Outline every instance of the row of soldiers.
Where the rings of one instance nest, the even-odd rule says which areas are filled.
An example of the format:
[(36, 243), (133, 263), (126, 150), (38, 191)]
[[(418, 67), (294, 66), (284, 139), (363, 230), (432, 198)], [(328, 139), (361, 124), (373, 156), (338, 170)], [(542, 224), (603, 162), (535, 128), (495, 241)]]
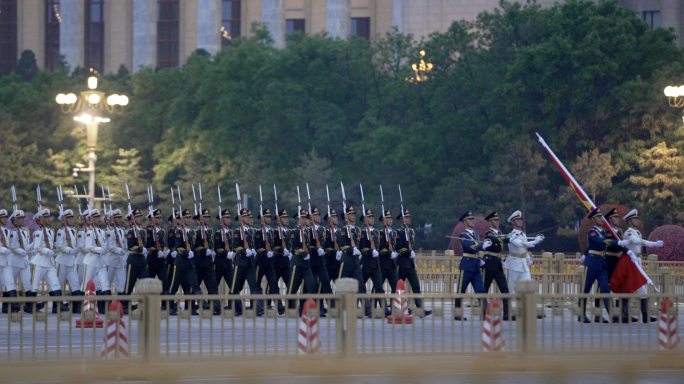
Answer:
[[(97, 208), (81, 212), (82, 229), (74, 228), (74, 212), (68, 208), (57, 217), (64, 225), (56, 233), (50, 228), (52, 217), (49, 209), (43, 209), (33, 217), (40, 228), (31, 235), (24, 224), (24, 211), (17, 210), (9, 217), (6, 210), (0, 210), (0, 283), (4, 289), (3, 296), (17, 297), (16, 280), (20, 279), (28, 297), (36, 296), (41, 282), (45, 282), (50, 296), (62, 296), (61, 287), (68, 281), (74, 296), (84, 296), (87, 282), (94, 281), (97, 295), (110, 295), (112, 284), (120, 295), (130, 295), (138, 279), (150, 277), (161, 279), (164, 295), (175, 295), (181, 287), (186, 294), (203, 294), (201, 287), (202, 282), (208, 294), (218, 294), (218, 286), (223, 278), (234, 296), (240, 294), (246, 281), (252, 294), (262, 294), (261, 283), (265, 278), (267, 294), (279, 294), (278, 283), (281, 278), (289, 294), (296, 293), (302, 288), (302, 293), (332, 293), (332, 283), (336, 278), (349, 277), (359, 281), (359, 293), (366, 293), (366, 281), (372, 281), (374, 293), (384, 293), (383, 284), (386, 280), (394, 293), (399, 279), (407, 279), (414, 293), (420, 293), (420, 284), (415, 266), (413, 246), (416, 232), (409, 228), (411, 217), (407, 208), (397, 217), (402, 227), (394, 230), (392, 211), (387, 210), (381, 215), (382, 228), (376, 229), (372, 211), (368, 208), (362, 214), (363, 229), (356, 226), (356, 213), (353, 206), (349, 206), (344, 213), (346, 225), (340, 226), (336, 210), (331, 208), (323, 218), (317, 208), (299, 210), (292, 218), (298, 222), (291, 230), (289, 213), (283, 208), (273, 217), (268, 207), (256, 216), (264, 224), (259, 228), (253, 227), (254, 219), (250, 210), (243, 208), (233, 218), (229, 209), (224, 209), (216, 216), (222, 229), (215, 233), (210, 227), (211, 216), (207, 208), (194, 216), (189, 210), (177, 211), (166, 219), (172, 224), (168, 232), (162, 228), (162, 210), (156, 209), (145, 215), (150, 225), (143, 229), (143, 213), (135, 208), (124, 217), (118, 208), (102, 214)], [(202, 303), (205, 309), (212, 309), (216, 315), (222, 311), (220, 300)], [(52, 305), (52, 311), (81, 311), (77, 303), (70, 309), (66, 303)], [(253, 306), (258, 316), (264, 313), (264, 300), (256, 300)], [(30, 313), (43, 309), (42, 302), (36, 306), (26, 303), (23, 310)], [(177, 314), (178, 304), (170, 300), (168, 309), (171, 315)], [(199, 303), (186, 303), (186, 307), (196, 315)], [(391, 313), (383, 299), (373, 303)], [(236, 316), (242, 313), (241, 301), (235, 300)], [(364, 305), (366, 315), (371, 316), (371, 304), (368, 300)], [(284, 314), (286, 304), (277, 302), (278, 312)], [(105, 302), (98, 301), (99, 310), (103, 313)], [(19, 304), (12, 306), (11, 311), (21, 311)], [(422, 300), (416, 299), (415, 305), (422, 309)], [(296, 301), (292, 300), (287, 305), (296, 309)], [(13, 222), (14, 229), (7, 228), (7, 221)], [(234, 218), (238, 228), (230, 229)], [(321, 315), (325, 315), (326, 309), (321, 305)], [(232, 301), (223, 309), (232, 309)], [(321, 225), (324, 220), (329, 225), (325, 228)], [(130, 308), (124, 300), (125, 312)], [(29, 265), (34, 265), (33, 276)]]

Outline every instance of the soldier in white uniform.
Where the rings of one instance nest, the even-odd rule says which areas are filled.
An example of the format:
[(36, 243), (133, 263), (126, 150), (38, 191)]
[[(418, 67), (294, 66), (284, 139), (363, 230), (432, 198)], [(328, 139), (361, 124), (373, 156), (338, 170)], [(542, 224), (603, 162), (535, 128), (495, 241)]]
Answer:
[[(643, 239), (642, 235), (637, 228), (642, 226), (637, 210), (633, 209), (623, 218), (627, 223), (629, 227), (624, 234), (624, 240), (628, 240), (629, 244), (625, 246), (632, 251), (637, 257), (639, 263), (641, 266), (642, 254), (642, 246), (651, 247), (663, 247), (663, 241), (659, 240), (654, 242)], [(656, 322), (657, 318), (652, 316), (648, 316), (648, 298), (642, 298), (640, 307), (642, 315), (642, 319), (643, 323), (652, 322)], [(647, 286), (645, 285), (637, 289), (636, 293), (643, 294), (647, 294)]]
[(520, 211), (516, 211), (508, 218), (508, 222), (512, 223), (514, 230), (509, 234), (510, 238), (508, 245), (510, 254), (506, 259), (503, 265), (509, 272), (508, 278), (509, 292), (515, 293), (515, 285), (517, 280), (531, 280), (530, 270), (529, 267), (533, 262), (528, 253), (528, 249), (535, 246), (543, 240), (543, 236), (539, 235), (532, 241), (528, 241), (526, 235), (522, 230), (523, 220), (522, 215)]
[[(86, 235), (84, 249), (86, 253), (84, 260), (85, 269), (84, 276), (82, 283), (82, 290), (85, 291), (89, 280), (98, 281), (102, 290), (96, 290), (96, 295), (111, 295), (110, 284), (104, 258), (106, 251), (106, 237), (105, 232), (99, 227), (101, 215), (98, 209), (90, 209), (88, 217), (92, 226), (86, 229)], [(105, 301), (98, 301), (98, 311), (104, 314), (105, 305)]]
[[(33, 238), (32, 248), (35, 254), (31, 259), (30, 263), (36, 266), (33, 279), (33, 291), (38, 291), (41, 282), (45, 280), (50, 296), (58, 297), (62, 295), (61, 287), (58, 280), (56, 264), (54, 258), (54, 233), (49, 227), (51, 220), (49, 209), (43, 209), (34, 216), (34, 220), (41, 226), (38, 230), (34, 231)], [(61, 305), (61, 311), (68, 311), (68, 306), (58, 301), (54, 301), (53, 306)]]
[[(67, 226), (58, 230), (55, 242), (55, 248), (57, 255), (55, 262), (58, 264), (58, 277), (60, 286), (63, 286), (65, 281), (68, 281), (72, 291), (72, 296), (84, 296), (78, 274), (76, 260), (76, 256), (78, 249), (77, 233), (73, 225), (73, 210), (67, 209), (59, 216), (59, 220), (65, 222)], [(72, 309), (73, 313), (80, 313), (80, 302), (74, 300)]]
[[(12, 270), (12, 278), (14, 283), (19, 277), (24, 288), (26, 297), (37, 297), (37, 292), (32, 290), (31, 271), (29, 264), (28, 254), (31, 250), (31, 239), (29, 231), (24, 225), (25, 213), (21, 210), (17, 210), (9, 217), (16, 228), (11, 231), (10, 238), (10, 248), (13, 253), (7, 257)], [(26, 303), (23, 310), (28, 313), (33, 313), (33, 306)]]
[(108, 269), (108, 278), (110, 282), (114, 283), (115, 288), (119, 294), (123, 294), (125, 289), (126, 269), (126, 258), (127, 254), (125, 233), (121, 226), (121, 211), (118, 209), (108, 212), (109, 219), (109, 223), (112, 224), (107, 231), (107, 239), (106, 244), (107, 252), (105, 255), (105, 263)]
[[(8, 220), (8, 211), (2, 208), (0, 211), (0, 282), (4, 290), (2, 297), (17, 297), (15, 280), (13, 277), (12, 268), (9, 260), (12, 254), (10, 247), (10, 239), (11, 231), (6, 227)], [(20, 312), (20, 303), (13, 303), (11, 307), (11, 312)], [(2, 313), (8, 313), (8, 305), (4, 302), (2, 306)]]
[[(77, 236), (76, 244), (77, 252), (75, 262), (77, 269), (79, 282), (81, 282), (81, 289), (83, 292), (82, 285), (84, 280), (84, 276), (85, 266), (83, 263), (85, 258), (86, 253), (85, 246), (85, 242), (87, 235), (87, 229), (90, 225), (90, 222), (87, 218), (90, 210), (85, 210), (82, 214), (82, 228), (78, 231)], [(99, 281), (95, 281), (96, 289), (101, 289), (99, 286)]]

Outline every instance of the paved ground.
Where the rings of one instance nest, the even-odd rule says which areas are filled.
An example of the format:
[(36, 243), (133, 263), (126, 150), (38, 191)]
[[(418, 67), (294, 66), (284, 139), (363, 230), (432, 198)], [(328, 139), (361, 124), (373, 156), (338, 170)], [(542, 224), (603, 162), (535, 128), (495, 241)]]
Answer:
[[(217, 316), (202, 319), (195, 316), (189, 320), (178, 317), (163, 319), (161, 325), (161, 351), (163, 357), (261, 355), (297, 354), (296, 338), (300, 321), (295, 318), (254, 318), (240, 317), (227, 319)], [(466, 321), (454, 321), (451, 304), (442, 308), (444, 315), (415, 318), (412, 325), (390, 325), (383, 319), (358, 319), (357, 349), (358, 353), (476, 353), (482, 351), (482, 321), (480, 316), (472, 316), (472, 308), (465, 308)], [(7, 315), (0, 315), (0, 362), (64, 359), (99, 358), (104, 337), (104, 329), (75, 329), (74, 324), (78, 316), (74, 316), (70, 322), (57, 322), (57, 316), (49, 314), (47, 322), (35, 322), (32, 315), (24, 315), (22, 323), (8, 323)], [(658, 350), (658, 324), (579, 324), (569, 309), (565, 309), (562, 315), (554, 315), (552, 309), (546, 309), (544, 319), (537, 320), (538, 348), (544, 351)], [(328, 317), (318, 319), (322, 354), (334, 354), (336, 350), (336, 319)], [(516, 330), (517, 322), (502, 322), (502, 332), (507, 352), (517, 350)], [(132, 355), (137, 355), (138, 321), (125, 317), (126, 331)], [(434, 303), (433, 309), (441, 309), (441, 303)], [(680, 320), (684, 312), (684, 308), (679, 308)]]

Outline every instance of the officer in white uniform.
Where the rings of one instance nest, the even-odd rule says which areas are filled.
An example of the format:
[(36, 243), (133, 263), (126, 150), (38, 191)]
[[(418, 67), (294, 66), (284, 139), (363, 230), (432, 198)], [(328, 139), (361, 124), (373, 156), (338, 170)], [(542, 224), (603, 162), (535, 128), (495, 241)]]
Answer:
[[(99, 282), (100, 290), (96, 290), (96, 295), (111, 295), (110, 284), (104, 258), (106, 251), (106, 234), (99, 226), (101, 217), (98, 209), (90, 209), (88, 218), (92, 226), (86, 229), (86, 235), (84, 249), (86, 253), (84, 260), (85, 269), (84, 276), (82, 283), (82, 290), (86, 291), (87, 283), (91, 280)], [(105, 301), (98, 301), (98, 311), (104, 314), (105, 306)]]
[[(10, 258), (12, 254), (10, 247), (11, 231), (6, 227), (8, 220), (8, 211), (1, 208), (0, 213), (0, 283), (4, 289), (2, 296), (5, 297), (17, 297), (16, 286), (15, 281), (10, 263)], [(20, 303), (13, 303), (11, 307), (11, 312), (20, 312)], [(3, 301), (2, 310), (3, 314), (8, 312), (8, 304)]]
[[(637, 228), (642, 226), (637, 210), (633, 209), (623, 218), (627, 223), (629, 227), (624, 234), (624, 240), (629, 240), (629, 244), (625, 245), (629, 249), (637, 256), (638, 262), (641, 266), (642, 255), (642, 246), (651, 247), (663, 247), (663, 241), (659, 240), (654, 242), (642, 239), (644, 238)], [(643, 322), (646, 323), (650, 320), (650, 322), (656, 322), (657, 318), (652, 316), (648, 316), (648, 298), (642, 298), (640, 304)], [(636, 293), (645, 294), (647, 293), (647, 286), (645, 285), (637, 289)]]
[(107, 240), (106, 244), (107, 252), (105, 255), (105, 262), (108, 272), (108, 278), (110, 282), (114, 283), (115, 288), (119, 294), (123, 294), (125, 289), (126, 271), (127, 242), (124, 231), (121, 227), (121, 211), (118, 209), (108, 212), (109, 222), (112, 226), (107, 229)]
[[(77, 252), (75, 260), (75, 263), (77, 267), (78, 275), (79, 282), (81, 282), (81, 291), (83, 291), (82, 286), (83, 285), (85, 268), (84, 261), (86, 253), (85, 246), (85, 242), (87, 235), (87, 229), (90, 225), (90, 221), (88, 220), (89, 210), (86, 210), (82, 212), (83, 227), (77, 232), (77, 237), (76, 244)], [(100, 290), (99, 281), (95, 281), (96, 290)]]
[[(43, 209), (34, 216), (34, 220), (41, 226), (38, 230), (34, 231), (33, 238), (32, 248), (35, 254), (31, 259), (30, 263), (36, 266), (33, 279), (33, 291), (37, 292), (42, 281), (45, 280), (50, 296), (58, 297), (62, 295), (61, 287), (58, 280), (56, 264), (54, 258), (54, 233), (49, 227), (51, 220), (49, 209)], [(68, 311), (68, 306), (61, 302), (61, 311)], [(58, 301), (53, 301), (53, 307), (60, 304)]]
[[(77, 233), (73, 225), (73, 221), (74, 217), (71, 208), (63, 211), (59, 217), (59, 221), (66, 222), (66, 226), (58, 230), (55, 242), (55, 249), (57, 254), (56, 261), (58, 265), (58, 277), (60, 286), (64, 286), (65, 281), (68, 281), (72, 291), (72, 296), (84, 296), (78, 274), (76, 260), (76, 256), (78, 249)], [(80, 313), (80, 302), (74, 300), (73, 305), (73, 313)]]
[[(14, 283), (19, 277), (24, 288), (26, 297), (33, 297), (37, 296), (37, 292), (32, 290), (31, 273), (29, 262), (28, 255), (31, 250), (31, 239), (29, 231), (24, 225), (25, 213), (21, 210), (17, 210), (9, 217), (15, 227), (11, 232), (9, 245), (12, 253), (8, 258), (12, 271), (12, 278)], [(24, 311), (28, 313), (33, 313), (33, 305), (24, 304)]]
[(516, 211), (507, 219), (514, 227), (513, 231), (509, 234), (510, 239), (508, 246), (510, 254), (506, 259), (503, 265), (509, 272), (508, 277), (508, 284), (510, 293), (515, 293), (516, 280), (531, 280), (530, 270), (529, 267), (533, 262), (528, 253), (528, 249), (535, 246), (543, 240), (543, 236), (539, 235), (532, 241), (528, 241), (526, 235), (522, 230), (523, 220), (522, 215), (520, 211)]

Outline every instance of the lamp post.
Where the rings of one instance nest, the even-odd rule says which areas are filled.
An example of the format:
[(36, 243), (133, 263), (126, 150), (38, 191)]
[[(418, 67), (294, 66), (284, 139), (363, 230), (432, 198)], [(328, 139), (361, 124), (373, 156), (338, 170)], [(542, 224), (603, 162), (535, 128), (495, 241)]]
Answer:
[(88, 154), (88, 168), (81, 164), (76, 164), (72, 174), (74, 178), (78, 176), (79, 172), (89, 172), (89, 183), (88, 192), (89, 208), (94, 208), (95, 174), (95, 163), (97, 159), (95, 152), (97, 142), (98, 128), (100, 123), (108, 123), (110, 119), (102, 116), (102, 112), (115, 113), (119, 113), (123, 112), (124, 108), (128, 103), (128, 97), (124, 95), (112, 94), (105, 98), (105, 93), (101, 91), (97, 91), (97, 77), (92, 76), (88, 78), (88, 86), (89, 90), (80, 92), (80, 97), (72, 93), (66, 94), (61, 93), (56, 96), (56, 101), (61, 107), (62, 113), (76, 113), (74, 120), (82, 123), (86, 126)]
[(411, 67), (414, 73), (414, 76), (405, 78), (406, 81), (411, 82), (422, 82), (428, 80), (429, 77), (428, 74), (433, 68), (433, 64), (425, 61), (424, 58), (426, 54), (425, 50), (420, 50), (420, 59), (419, 63), (414, 63)]
[[(684, 107), (684, 85), (679, 87), (675, 86), (667, 86), (664, 90), (664, 94), (668, 97), (669, 105), (672, 107), (679, 108)], [(684, 122), (684, 115), (682, 118)]]

